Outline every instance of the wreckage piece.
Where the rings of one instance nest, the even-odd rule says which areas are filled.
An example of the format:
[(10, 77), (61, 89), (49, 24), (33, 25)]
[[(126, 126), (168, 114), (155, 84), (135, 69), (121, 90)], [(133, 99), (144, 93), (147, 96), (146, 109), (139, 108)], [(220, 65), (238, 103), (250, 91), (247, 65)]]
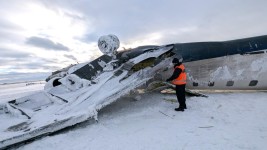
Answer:
[[(97, 112), (102, 108), (114, 102), (119, 98), (127, 94), (131, 91), (145, 84), (153, 78), (155, 74), (163, 71), (164, 66), (168, 65), (171, 59), (168, 55), (164, 55), (171, 51), (172, 46), (163, 46), (157, 48), (142, 50), (142, 54), (132, 58), (128, 57), (126, 62), (122, 63), (109, 59), (105, 59), (111, 57), (104, 55), (101, 57), (81, 68), (61, 78), (57, 77), (55, 78), (60, 84), (56, 85), (52, 84), (56, 80), (52, 79), (48, 82), (44, 91), (32, 95), (17, 99), (1, 105), (3, 110), (0, 114), (0, 117), (7, 118), (8, 122), (4, 123), (0, 128), (0, 149), (5, 148), (14, 144), (38, 137), (44, 135), (46, 135), (87, 120), (91, 118), (97, 119)], [(113, 70), (106, 70), (106, 67), (115, 62), (117, 63)], [(93, 68), (88, 70), (88, 66)], [(157, 62), (159, 58), (161, 61)], [(89, 75), (86, 74), (86, 70)]]
[[(126, 51), (117, 52), (113, 50), (118, 44), (118, 40), (110, 40), (111, 36), (103, 39), (108, 39), (105, 43), (109, 41), (115, 42), (111, 48), (104, 51), (104, 55), (88, 63), (74, 65), (55, 72), (47, 78), (47, 83), (44, 91), (28, 96), (11, 101), (7, 103), (0, 104), (0, 118), (6, 121), (0, 125), (0, 150), (12, 145), (33, 138), (51, 133), (69, 126), (71, 126), (91, 118), (97, 119), (97, 111), (115, 101), (119, 98), (136, 89), (141, 88), (156, 80), (163, 81), (170, 76), (172, 71), (169, 66), (174, 55), (182, 55), (188, 77), (187, 88), (226, 89), (237, 89), (262, 90), (267, 89), (267, 82), (266, 78), (267, 70), (266, 66), (267, 60), (267, 36), (260, 36), (244, 39), (220, 42), (208, 42), (180, 43), (162, 46), (144, 46)], [(99, 44), (105, 48), (105, 44)]]

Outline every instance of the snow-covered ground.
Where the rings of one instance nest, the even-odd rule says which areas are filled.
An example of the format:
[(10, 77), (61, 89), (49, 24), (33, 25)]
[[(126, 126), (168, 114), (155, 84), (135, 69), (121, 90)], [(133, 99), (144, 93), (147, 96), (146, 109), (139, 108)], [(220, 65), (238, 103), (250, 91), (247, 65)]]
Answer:
[(32, 94), (38, 91), (43, 90), (44, 85), (46, 82), (44, 81), (48, 75), (52, 74), (50, 73), (23, 73), (19, 74), (0, 74), (0, 103), (6, 102), (6, 101), (14, 99), (28, 95)]
[[(187, 103), (188, 109), (184, 112), (177, 112), (173, 110), (177, 105), (175, 95), (166, 95), (154, 92), (143, 94), (141, 99), (137, 101), (130, 97), (122, 98), (118, 101), (106, 107), (99, 112), (99, 122), (89, 121), (81, 124), (75, 127), (58, 133), (52, 136), (47, 136), (26, 145), (15, 148), (21, 150), (50, 149), (62, 149), (66, 150), (81, 149), (103, 149), (116, 150), (120, 149), (135, 150), (144, 149), (163, 150), (161, 149), (172, 150), (182, 149), (189, 150), (209, 149), (213, 150), (228, 149), (241, 150), (245, 149), (258, 150), (267, 150), (267, 92), (228, 93), (205, 93), (209, 96), (208, 98), (192, 97), (187, 97)], [(24, 86), (21, 84), (12, 84), (12, 86), (0, 85), (0, 99), (5, 101), (13, 98), (27, 95), (42, 89), (43, 84), (35, 84)]]
[(0, 84), (0, 101), (1, 103), (18, 98), (32, 94), (37, 92), (43, 90), (45, 82), (43, 81), (36, 81), (32, 82), (24, 82), (8, 84)]
[(50, 75), (52, 74), (50, 73), (16, 73), (14, 74), (0, 74), (0, 85), (2, 84), (15, 83), (26, 82), (39, 81), (44, 80)]

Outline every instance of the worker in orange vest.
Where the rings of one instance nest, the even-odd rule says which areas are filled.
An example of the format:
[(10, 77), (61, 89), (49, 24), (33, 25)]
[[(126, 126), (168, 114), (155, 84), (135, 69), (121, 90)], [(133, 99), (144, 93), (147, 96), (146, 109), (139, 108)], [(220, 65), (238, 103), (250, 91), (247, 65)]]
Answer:
[(175, 108), (175, 111), (184, 111), (184, 109), (187, 109), (186, 104), (185, 92), (186, 80), (186, 74), (184, 65), (182, 64), (183, 58), (174, 58), (172, 62), (174, 66), (174, 71), (171, 77), (166, 80), (167, 82), (172, 81), (170, 82), (176, 86), (176, 95), (178, 100), (179, 106), (178, 108)]

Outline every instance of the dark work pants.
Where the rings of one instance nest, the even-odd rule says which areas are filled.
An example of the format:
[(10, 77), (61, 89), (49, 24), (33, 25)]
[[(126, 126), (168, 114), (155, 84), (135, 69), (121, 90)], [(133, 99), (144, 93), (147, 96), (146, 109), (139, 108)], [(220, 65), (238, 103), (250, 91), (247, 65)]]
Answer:
[(179, 105), (179, 108), (186, 108), (186, 104), (185, 91), (185, 86), (187, 85), (183, 84), (185, 85), (176, 85), (176, 94)]

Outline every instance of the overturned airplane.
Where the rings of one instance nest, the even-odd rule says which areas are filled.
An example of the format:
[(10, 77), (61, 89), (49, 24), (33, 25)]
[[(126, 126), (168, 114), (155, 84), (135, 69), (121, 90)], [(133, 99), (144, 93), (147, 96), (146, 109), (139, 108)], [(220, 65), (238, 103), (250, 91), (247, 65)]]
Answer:
[(188, 77), (187, 85), (187, 89), (204, 89), (227, 90), (267, 90), (267, 80), (265, 77), (267, 74), (267, 36), (261, 36), (229, 41), (217, 42), (207, 42), (181, 43), (158, 46), (143, 46), (125, 51), (116, 51), (119, 47), (119, 39), (113, 35), (107, 35), (100, 38), (97, 45), (104, 54), (98, 58), (88, 63), (71, 66), (55, 72), (47, 78), (47, 82), (43, 91), (24, 97), (0, 104), (0, 115), (4, 115), (9, 121), (1, 123), (0, 130), (0, 149), (43, 135), (46, 135), (87, 120), (91, 118), (97, 119), (97, 111), (120, 98), (137, 89), (144, 89), (155, 81), (164, 81), (172, 74), (171, 60), (179, 55), (183, 57), (184, 63)]

